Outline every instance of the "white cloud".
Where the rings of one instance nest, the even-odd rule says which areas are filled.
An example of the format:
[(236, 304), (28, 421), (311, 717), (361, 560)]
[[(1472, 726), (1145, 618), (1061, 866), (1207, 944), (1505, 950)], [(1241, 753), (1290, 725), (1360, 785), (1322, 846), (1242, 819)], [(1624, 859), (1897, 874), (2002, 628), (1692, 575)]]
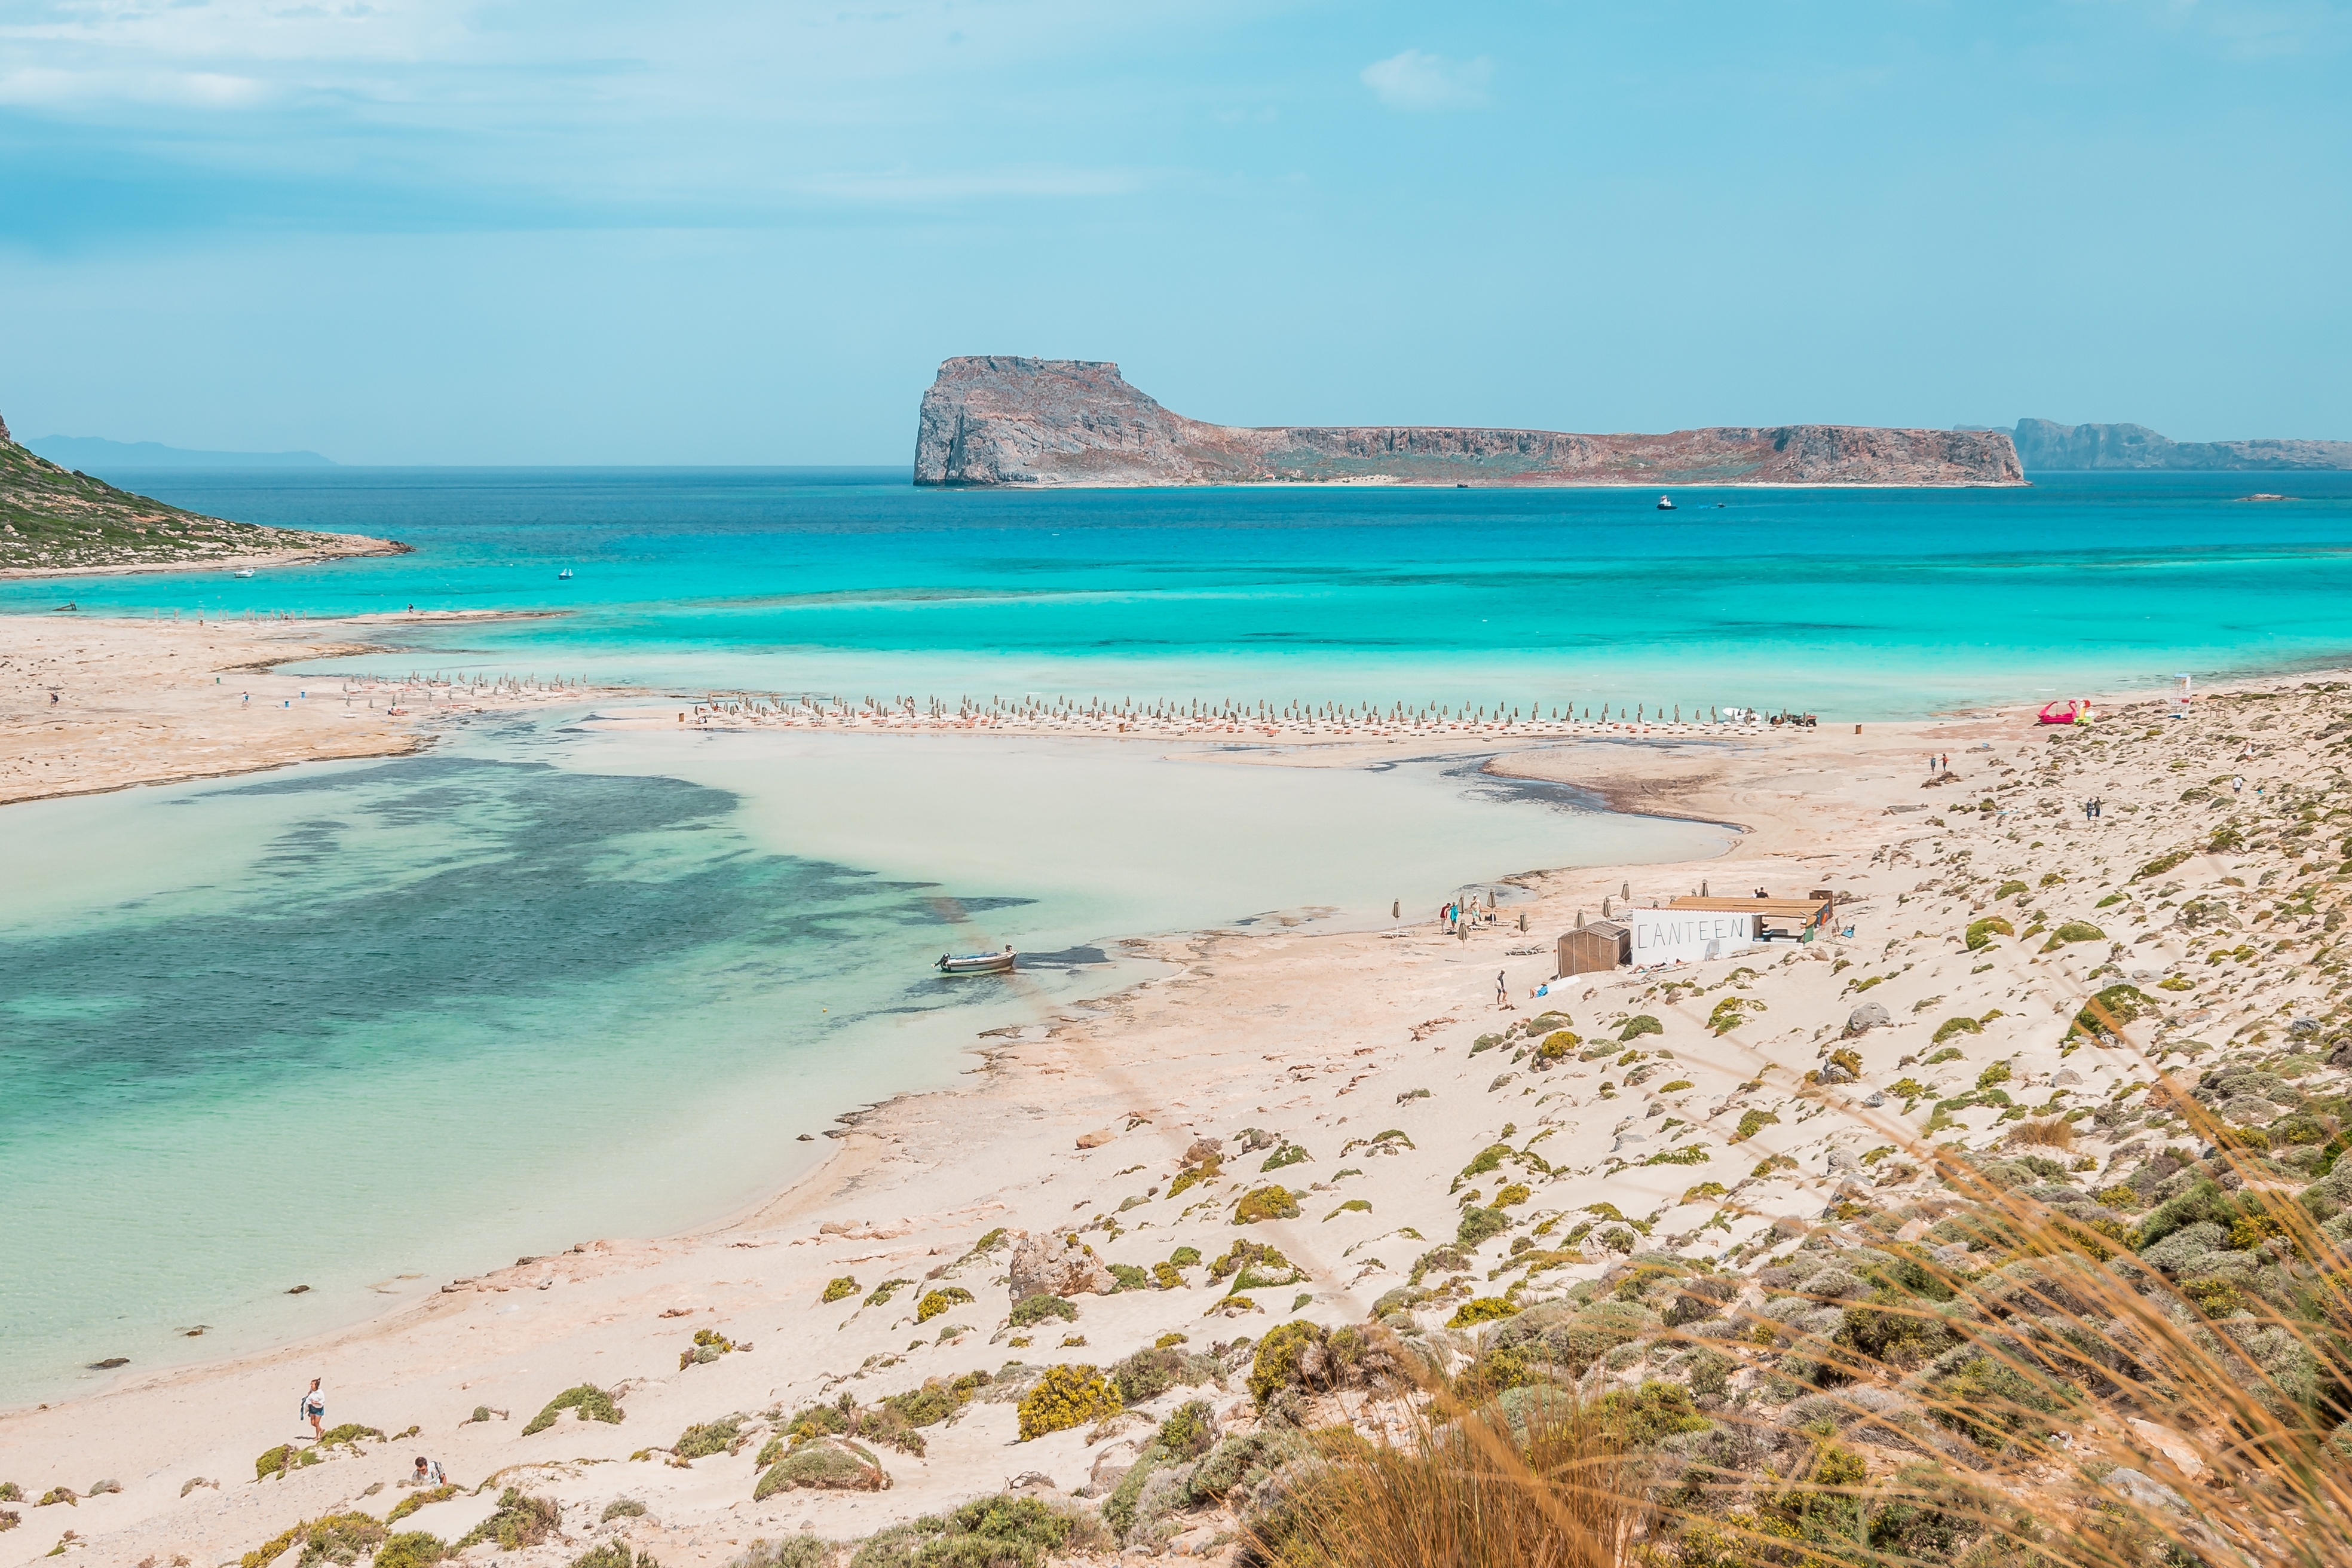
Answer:
[(1491, 60), (1484, 56), (1466, 61), (1455, 61), (1411, 48), (1364, 68), (1360, 77), (1385, 106), (1411, 111), (1468, 108), (1483, 105), (1493, 68)]

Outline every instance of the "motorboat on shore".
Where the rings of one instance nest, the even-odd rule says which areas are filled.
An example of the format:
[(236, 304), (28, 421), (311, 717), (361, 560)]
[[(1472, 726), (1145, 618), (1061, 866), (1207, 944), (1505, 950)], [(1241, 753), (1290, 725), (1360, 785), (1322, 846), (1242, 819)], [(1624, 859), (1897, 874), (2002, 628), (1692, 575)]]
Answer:
[(1662, 494), (1655, 504), (1655, 509), (1662, 511), (1677, 510), (1670, 496)]
[(1010, 973), (1014, 969), (1016, 953), (1009, 943), (1001, 952), (958, 955), (941, 954), (935, 966), (941, 974), (950, 976)]

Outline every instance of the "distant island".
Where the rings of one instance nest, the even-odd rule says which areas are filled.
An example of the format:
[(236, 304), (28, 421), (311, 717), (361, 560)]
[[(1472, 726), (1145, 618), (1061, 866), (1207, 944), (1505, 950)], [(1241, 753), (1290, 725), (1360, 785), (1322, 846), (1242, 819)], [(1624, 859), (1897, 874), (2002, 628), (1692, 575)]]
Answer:
[(2352, 441), (2256, 438), (2211, 442), (2177, 442), (2137, 424), (2084, 424), (2070, 426), (2042, 418), (2023, 418), (2014, 427), (2013, 442), (2027, 472), (2134, 469), (2231, 471), (2352, 469)]
[(362, 536), (290, 530), (233, 521), (195, 513), (123, 489), (48, 460), (15, 441), (0, 419), (0, 576), (42, 575), (84, 572), (165, 570), (206, 565), (259, 565), (341, 557), (406, 552), (407, 545)]
[(1695, 429), (1662, 435), (1586, 435), (1533, 430), (1402, 426), (1233, 427), (1203, 423), (1171, 413), (1123, 380), (1115, 363), (966, 355), (944, 361), (921, 405), (913, 482), (931, 486), (1139, 486), (1299, 482), (1498, 486), (1622, 485), (1765, 485), (2008, 486), (2026, 482), (2008, 433), (1809, 425)]
[(123, 442), (102, 437), (55, 436), (26, 437), (21, 445), (67, 469), (139, 469), (332, 468), (341, 466), (312, 451), (245, 452), (179, 448), (152, 441)]

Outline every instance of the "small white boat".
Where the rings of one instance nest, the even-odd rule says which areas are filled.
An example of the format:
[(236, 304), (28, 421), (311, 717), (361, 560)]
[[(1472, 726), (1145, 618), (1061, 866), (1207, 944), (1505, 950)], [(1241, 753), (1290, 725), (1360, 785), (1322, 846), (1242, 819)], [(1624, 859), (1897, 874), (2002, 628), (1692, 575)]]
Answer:
[(1656, 503), (1655, 510), (1677, 510), (1670, 496), (1661, 494)]
[(950, 976), (1009, 973), (1014, 968), (1016, 954), (1009, 943), (1001, 952), (961, 955), (942, 954), (935, 966), (942, 974)]
[(252, 568), (242, 568), (235, 571), (233, 576), (241, 579), (250, 579), (256, 574)]
[(573, 579), (573, 573), (571, 568), (566, 567), (559, 571), (559, 581), (568, 581)]

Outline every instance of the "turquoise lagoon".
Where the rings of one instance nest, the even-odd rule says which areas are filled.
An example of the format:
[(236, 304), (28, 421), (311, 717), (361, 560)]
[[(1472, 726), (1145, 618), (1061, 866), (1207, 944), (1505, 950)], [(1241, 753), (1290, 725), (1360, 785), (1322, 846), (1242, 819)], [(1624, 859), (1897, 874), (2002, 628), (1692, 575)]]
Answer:
[[(1118, 936), (1306, 912), (1346, 921), (1427, 910), (1460, 883), (1535, 866), (1688, 858), (1722, 844), (1718, 828), (1612, 817), (1568, 790), (1504, 789), (1443, 749), (1375, 770), (1227, 766), (1164, 745), (827, 735), (642, 735), (583, 728), (590, 708), (459, 726), (430, 754), (8, 807), (0, 821), (0, 1179), (10, 1266), (0, 1272), (0, 1402), (96, 1386), (86, 1362), (129, 1355), (132, 1373), (343, 1323), (443, 1280), (596, 1235), (654, 1234), (708, 1221), (787, 1183), (826, 1146), (800, 1141), (856, 1104), (955, 1080), (977, 1031), (1084, 1003), (1144, 973), (1118, 957)], [(416, 553), (317, 569), (0, 584), (0, 610), (229, 615), (432, 609), (563, 610), (553, 617), (386, 629), (404, 647), (361, 667), (577, 675), (677, 689), (1550, 704), (1789, 705), (1840, 720), (2341, 660), (2352, 644), (2352, 483), (2342, 476), (2077, 476), (2011, 492), (1678, 491), (1673, 514), (1628, 491), (1243, 490), (985, 494), (920, 492), (876, 472), (342, 472), (142, 477), (167, 500), (233, 516), (390, 534)], [(1018, 983), (940, 984), (925, 968), (940, 952), (1004, 942), (1045, 956)]]

